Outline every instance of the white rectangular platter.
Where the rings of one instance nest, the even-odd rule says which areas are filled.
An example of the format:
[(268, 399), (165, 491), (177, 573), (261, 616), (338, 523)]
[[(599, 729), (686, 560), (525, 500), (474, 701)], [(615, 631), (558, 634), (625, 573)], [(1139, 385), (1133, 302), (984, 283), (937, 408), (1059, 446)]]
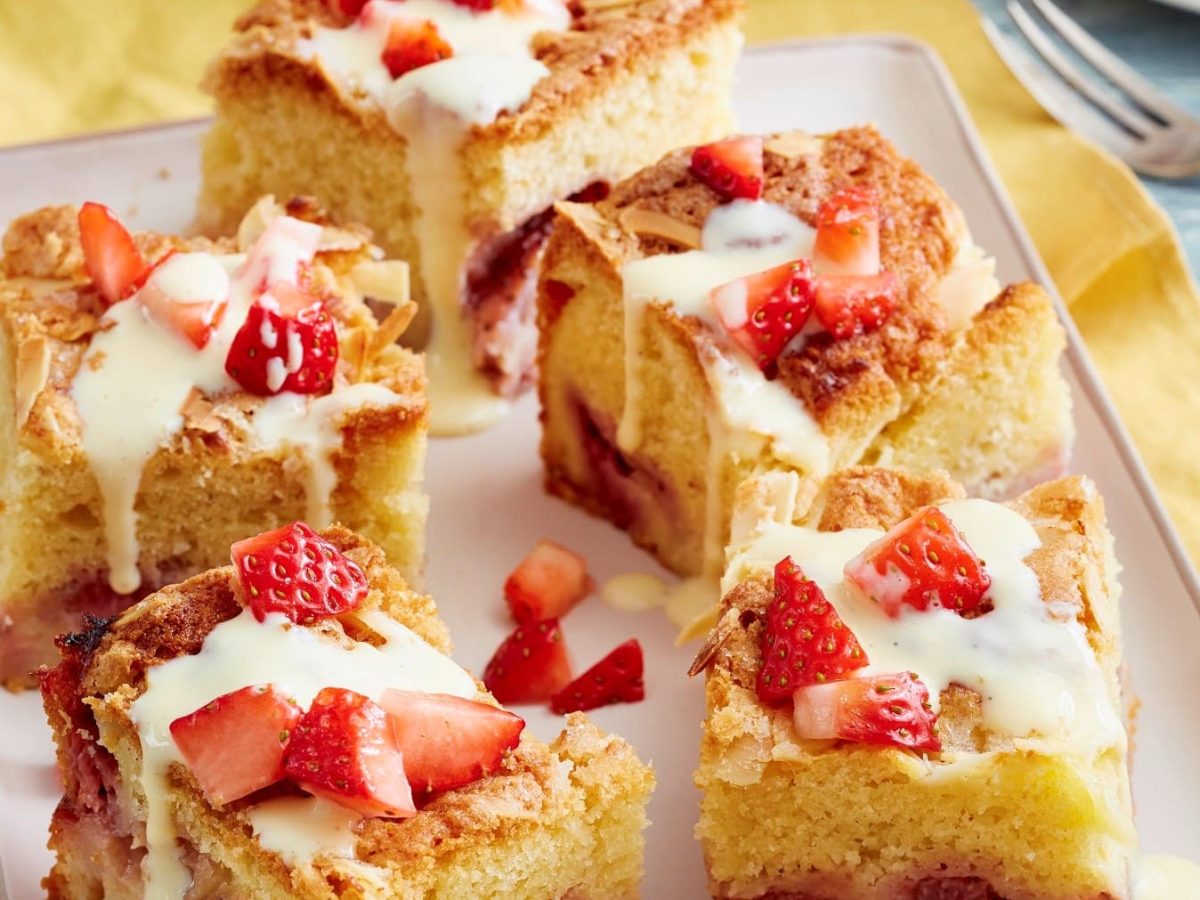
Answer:
[[(1187, 751), (1200, 744), (1200, 708), (1186, 687), (1200, 684), (1200, 587), (1087, 358), (1077, 334), (1068, 322), (1071, 345), (1067, 357), (1079, 434), (1073, 468), (1094, 478), (1104, 494), (1124, 571), (1124, 640), (1134, 690), (1143, 702), (1137, 722), (1134, 787), (1141, 838), (1147, 850), (1188, 854), (1200, 846), (1200, 769)], [(977, 242), (997, 256), (1001, 279), (1050, 282), (988, 162), (964, 107), (940, 62), (925, 47), (900, 38), (862, 38), (759, 46), (747, 52), (740, 67), (735, 101), (744, 131), (767, 131), (798, 127), (819, 131), (871, 121), (930, 172), (963, 207)], [(535, 401), (527, 396), (508, 420), (481, 436), (431, 442), (427, 485), (432, 499), (428, 585), (450, 626), (460, 662), (478, 673), (509, 628), (501, 600), (503, 578), (537, 538), (548, 535), (586, 554), (598, 580), (628, 571), (662, 572), (616, 530), (542, 494)], [(594, 597), (572, 613), (563, 626), (578, 667), (586, 667), (628, 636), (640, 636), (647, 654), (647, 701), (596, 711), (598, 723), (627, 737), (658, 770), (658, 787), (650, 808), (645, 896), (691, 898), (706, 895), (701, 854), (691, 835), (698, 798), (690, 780), (697, 756), (703, 689), (683, 676), (695, 647), (675, 648), (674, 629), (661, 614), (616, 612)], [(45, 204), (97, 200), (110, 204), (139, 228), (186, 229), (198, 187), (198, 143), (207, 123), (190, 123), (0, 151), (0, 221)], [(49, 868), (45, 828), (57, 796), (50, 742), (37, 697), (0, 695), (0, 855), (11, 900), (42, 896), (39, 880)], [(524, 709), (533, 730), (544, 738), (555, 734), (560, 720), (544, 710)]]

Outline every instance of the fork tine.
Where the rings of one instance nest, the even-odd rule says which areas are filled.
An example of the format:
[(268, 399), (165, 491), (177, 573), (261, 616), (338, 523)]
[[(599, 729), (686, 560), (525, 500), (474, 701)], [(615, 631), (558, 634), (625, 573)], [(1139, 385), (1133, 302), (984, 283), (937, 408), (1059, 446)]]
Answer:
[(1181, 118), (1190, 118), (1190, 113), (1168, 100), (1137, 72), (1087, 32), (1050, 0), (1030, 0), (1047, 21), (1072, 48), (1115, 85), (1123, 91), (1141, 107), (1168, 125)]
[(1007, 10), (1021, 32), (1049, 65), (1070, 85), (1088, 100), (1132, 133), (1141, 138), (1158, 125), (1140, 113), (1135, 112), (1110, 96), (1106, 91), (1083, 76), (1068, 60), (1016, 0), (1009, 0)]

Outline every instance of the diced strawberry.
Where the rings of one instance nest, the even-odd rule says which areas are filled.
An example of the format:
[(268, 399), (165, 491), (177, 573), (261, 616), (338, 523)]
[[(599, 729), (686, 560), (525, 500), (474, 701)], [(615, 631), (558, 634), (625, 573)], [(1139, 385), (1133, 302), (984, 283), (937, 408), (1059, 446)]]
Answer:
[(789, 556), (777, 563), (774, 572), (774, 599), (767, 609), (765, 626), (760, 644), (762, 662), (757, 681), (757, 694), (766, 704), (781, 704), (791, 698), (795, 690), (805, 685), (843, 679), (850, 672), (867, 665), (869, 661), (858, 641), (816, 583), (808, 579)]
[(962, 615), (973, 614), (980, 610), (991, 584), (991, 579), (984, 565), (949, 519), (936, 507), (925, 507), (900, 523), (846, 564), (844, 571), (845, 577), (879, 605), (889, 617), (898, 617), (906, 606), (922, 611), (931, 608), (944, 608)]
[(326, 4), (329, 9), (335, 13), (348, 17), (354, 17), (358, 15), (366, 4), (367, 0), (326, 0)]
[[(172, 251), (157, 262), (137, 298), (155, 320), (186, 338), (199, 350), (206, 346), (215, 330), (220, 324), (227, 306), (228, 294), (228, 279), (223, 280), (220, 295), (207, 298), (181, 298), (172, 296), (162, 287), (163, 276), (176, 266), (196, 264), (185, 260), (195, 254), (179, 255)], [(217, 267), (222, 277), (224, 273), (215, 260), (211, 260), (211, 265)]]
[(728, 200), (739, 198), (757, 200), (762, 196), (764, 181), (763, 140), (758, 135), (732, 138), (696, 147), (693, 152), (690, 167), (692, 173), (700, 180)]
[(817, 215), (817, 224), (813, 252), (813, 266), (819, 274), (873, 276), (880, 272), (879, 213), (878, 199), (873, 189), (865, 187), (847, 187), (836, 192), (821, 205)]
[(86, 271), (102, 297), (110, 305), (129, 296), (141, 286), (151, 271), (151, 267), (136, 246), (131, 235), (109, 207), (93, 202), (85, 202), (77, 215)]
[(395, 742), (388, 714), (375, 702), (353, 691), (329, 687), (320, 691), (296, 726), (285, 756), (286, 775), (303, 789), (355, 810), (366, 817), (407, 818), (416, 813), (402, 755)]
[(838, 339), (844, 339), (876, 329), (881, 325), (896, 306), (898, 287), (894, 274), (886, 271), (873, 276), (839, 275), (821, 275), (816, 279), (815, 312), (822, 326)]
[(252, 285), (258, 293), (283, 284), (300, 285), (301, 275), (314, 258), (324, 229), (319, 225), (289, 216), (279, 216), (269, 222), (248, 253), (246, 261), (238, 275), (241, 280)]
[(457, 5), (471, 9), (477, 12), (484, 12), (492, 10), (497, 4), (497, 0), (451, 0)]
[(284, 755), (292, 734), (302, 714), (296, 703), (271, 685), (246, 687), (219, 697), (192, 713), (170, 723), (170, 732), (185, 761), (212, 804), (224, 805), (284, 779)]
[(497, 770), (506, 753), (518, 745), (525, 723), (521, 717), (501, 708), (449, 695), (388, 689), (379, 699), (379, 705), (389, 714), (393, 737), (404, 758), (405, 770), (412, 790), (419, 797), (469, 784)]
[(410, 71), (453, 56), (453, 49), (442, 37), (435, 23), (430, 20), (415, 21), (408, 19), (397, 19), (390, 24), (386, 45), (380, 57), (394, 80)]
[(330, 389), (339, 354), (337, 330), (323, 303), (294, 285), (280, 281), (252, 305), (243, 324), (230, 345), (225, 365), (227, 373), (249, 392), (263, 396), (273, 395), (285, 390), (304, 394), (325, 392)]
[(934, 730), (937, 718), (930, 705), (928, 688), (913, 673), (856, 678), (803, 687), (795, 692), (793, 718), (797, 734), (804, 739), (833, 739), (935, 752), (942, 748)]
[(645, 693), (643, 675), (644, 664), (642, 647), (635, 638), (620, 645), (601, 660), (551, 698), (551, 707), (554, 712), (564, 714), (575, 711), (584, 711), (612, 704), (638, 702), (644, 699)]
[(485, 670), (483, 680), (485, 685), (500, 703), (540, 703), (548, 700), (572, 680), (571, 667), (567, 648), (557, 619), (523, 623), (509, 635), (496, 651)]
[(519, 622), (556, 619), (562, 616), (594, 589), (594, 582), (588, 573), (586, 561), (574, 551), (548, 540), (540, 540), (529, 554), (509, 575), (504, 586), (505, 597), (511, 614)]
[(232, 544), (231, 556), (244, 600), (260, 622), (270, 613), (278, 611), (297, 624), (307, 624), (346, 612), (359, 606), (368, 593), (367, 579), (358, 566), (303, 522), (296, 522)]
[(811, 266), (807, 260), (801, 259), (726, 284), (711, 291), (710, 300), (722, 324), (732, 339), (750, 355), (762, 370), (768, 371), (789, 341), (803, 329), (812, 311), (814, 300), (814, 288)]

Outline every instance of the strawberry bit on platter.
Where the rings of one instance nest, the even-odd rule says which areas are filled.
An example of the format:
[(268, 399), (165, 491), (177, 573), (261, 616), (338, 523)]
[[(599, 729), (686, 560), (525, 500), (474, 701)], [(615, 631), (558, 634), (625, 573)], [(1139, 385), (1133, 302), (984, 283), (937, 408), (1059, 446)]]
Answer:
[(618, 703), (630, 703), (642, 701), (645, 695), (643, 676), (644, 664), (642, 647), (635, 638), (620, 645), (601, 660), (551, 698), (551, 708), (555, 713), (564, 714), (577, 711), (584, 711)]
[(557, 618), (521, 624), (501, 644), (485, 668), (483, 682), (500, 703), (524, 703), (529, 704), (546, 702), (572, 680), (569, 654)]
[(732, 138), (696, 147), (693, 152), (690, 165), (692, 174), (727, 200), (739, 199), (758, 200), (762, 197), (764, 182), (763, 139), (757, 135)]
[(505, 598), (510, 612), (515, 620), (521, 623), (549, 619), (556, 619), (564, 615), (594, 589), (594, 582), (588, 573), (586, 561), (574, 551), (548, 540), (539, 540), (532, 551), (523, 559), (508, 577), (504, 586)]

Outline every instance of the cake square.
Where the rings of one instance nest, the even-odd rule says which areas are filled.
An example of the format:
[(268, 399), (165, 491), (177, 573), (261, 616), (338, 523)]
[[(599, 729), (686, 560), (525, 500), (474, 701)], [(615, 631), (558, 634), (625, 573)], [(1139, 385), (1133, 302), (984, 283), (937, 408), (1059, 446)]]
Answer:
[[(215, 781), (228, 787), (242, 768), (205, 766), (173, 718), (221, 708), (208, 700), (247, 685), (267, 685), (305, 709), (328, 690), (357, 693), (366, 708), (398, 689), (432, 703), (472, 707), (472, 714), (522, 721), (499, 709), (481, 685), (449, 659), (448, 636), (431, 599), (410, 590), (377, 547), (335, 526), (321, 534), (342, 567), (357, 566), (363, 584), (359, 605), (340, 603), (327, 610), (339, 614), (298, 623), (287, 610), (259, 617), (244, 574), (255, 569), (242, 543), (233, 548), (237, 566), (214, 569), (148, 597), (114, 622), (95, 622), (90, 631), (63, 640), (63, 661), (42, 672), (44, 702), (55, 734), (66, 791), (53, 819), (50, 844), (57, 861), (45, 885), (53, 898), (174, 896), (176, 886), (212, 896), (299, 897), (619, 897), (635, 895), (642, 870), (642, 834), (652, 774), (622, 739), (601, 732), (579, 713), (568, 717), (562, 734), (548, 744), (522, 733), (458, 787), (422, 794), (418, 745), (406, 745), (402, 762), (386, 757), (413, 785), (407, 809), (389, 811), (399, 817), (364, 816), (330, 798), (347, 787), (331, 780), (320, 799), (297, 787), (293, 759), (295, 745), (318, 728), (305, 714), (286, 736), (286, 772), (267, 773), (259, 790), (220, 804), (209, 799)], [(457, 726), (436, 745), (439, 760), (458, 754), (475, 729)], [(434, 724), (421, 731), (420, 743), (434, 739)], [(267, 534), (249, 542), (260, 550)]]
[[(337, 519), (377, 539), (407, 578), (421, 576), (427, 500), (422, 490), (427, 418), (422, 360), (391, 342), (410, 315), (403, 262), (382, 259), (361, 229), (335, 227), (307, 200), (289, 204), (291, 215), (267, 198), (249, 213), (235, 236), (214, 241), (148, 233), (129, 234), (104, 206), (87, 204), (87, 254), (78, 209), (45, 208), (13, 221), (4, 238), (0, 302), (0, 684), (31, 685), (31, 671), (54, 656), (53, 637), (78, 628), (80, 612), (110, 616), (157, 588), (222, 562), (237, 537), (301, 517), (320, 527)], [(226, 370), (235, 344), (267, 364), (242, 373), (249, 390)], [(401, 304), (380, 327), (364, 302), (364, 295)], [(281, 298), (310, 307), (296, 316), (263, 311)], [(275, 349), (247, 345), (248, 338), (269, 339)], [(309, 353), (324, 354), (311, 367)]]
[[(1005, 504), (970, 498), (949, 479), (861, 467), (832, 477), (807, 513), (797, 504), (798, 478), (777, 473), (749, 481), (740, 490), (719, 621), (692, 669), (707, 671), (707, 710), (696, 782), (703, 794), (697, 834), (703, 844), (713, 896), (834, 898), (1093, 898), (1129, 896), (1129, 866), (1137, 848), (1131, 813), (1126, 734), (1121, 713), (1117, 567), (1100, 497), (1091, 482), (1077, 476), (1037, 486)], [(880, 566), (890, 548), (911, 554), (908, 564)], [(926, 527), (940, 512), (951, 523), (934, 536)], [(954, 567), (941, 566), (941, 586), (930, 587), (939, 554)], [(872, 706), (867, 689), (882, 686)]]
[[(545, 255), (539, 297), (542, 446), (546, 490), (614, 523), (680, 575), (719, 575), (735, 487), (750, 474), (772, 470), (800, 472), (811, 493), (825, 474), (859, 463), (922, 470), (945, 469), (979, 495), (1001, 496), (1062, 471), (1073, 436), (1068, 387), (1058, 368), (1065, 339), (1049, 296), (1032, 284), (998, 288), (992, 262), (972, 240), (960, 211), (933, 180), (870, 127), (816, 136), (801, 132), (741, 137), (674, 153), (618, 185), (607, 199), (593, 205), (562, 203)], [(743, 170), (719, 169), (722, 154)]]
[[(238, 21), (234, 40), (211, 67), (206, 84), (216, 100), (217, 119), (205, 145), (200, 220), (204, 229), (224, 233), (260, 193), (311, 193), (344, 219), (365, 223), (386, 252), (413, 263), (413, 295), (423, 311), (410, 337), (428, 348), (434, 433), (456, 433), (485, 427), (505, 410), (504, 401), (532, 383), (536, 336), (533, 323), (535, 272), (555, 200), (597, 192), (680, 144), (717, 138), (732, 127), (730, 84), (740, 45), (740, 0), (462, 0), (381, 0), (320, 3), (315, 0), (265, 0)], [(390, 50), (413, 27), (432, 35), (439, 53), (397, 60)]]

